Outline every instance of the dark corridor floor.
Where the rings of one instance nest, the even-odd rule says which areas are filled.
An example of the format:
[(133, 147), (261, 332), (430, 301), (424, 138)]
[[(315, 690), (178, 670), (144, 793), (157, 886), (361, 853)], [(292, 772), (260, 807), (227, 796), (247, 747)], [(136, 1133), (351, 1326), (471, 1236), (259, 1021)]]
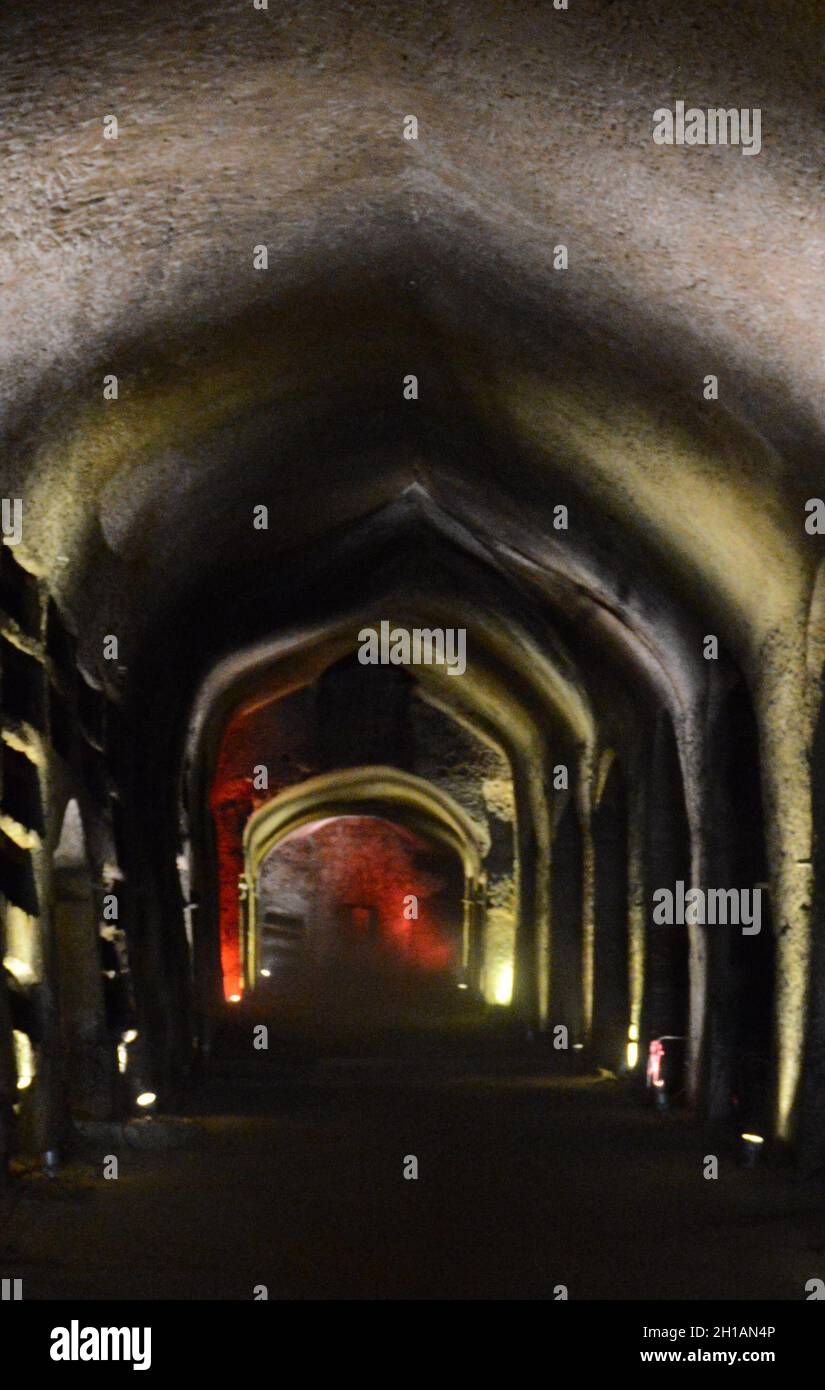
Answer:
[[(552, 1298), (555, 1284), (566, 1284), (571, 1299), (803, 1299), (806, 1280), (825, 1276), (825, 1191), (766, 1169), (744, 1173), (720, 1150), (721, 1178), (709, 1182), (701, 1172), (709, 1142), (683, 1120), (656, 1116), (616, 1082), (586, 1078), (548, 1078), (492, 1064), (481, 1070), (446, 1062), (376, 1064), (352, 1061), (322, 1064), (307, 1075), (259, 1083), (236, 1076), (212, 1079), (191, 1096), (192, 1138), (187, 1147), (151, 1151), (101, 1141), (59, 1178), (19, 1181), (3, 1226), (2, 1273), (23, 1277), (25, 1298), (249, 1299), (259, 1283), (275, 1298)], [(119, 1180), (101, 1179), (102, 1158), (119, 1153)], [(404, 1180), (401, 1166), (407, 1154), (418, 1156), (419, 1179)]]

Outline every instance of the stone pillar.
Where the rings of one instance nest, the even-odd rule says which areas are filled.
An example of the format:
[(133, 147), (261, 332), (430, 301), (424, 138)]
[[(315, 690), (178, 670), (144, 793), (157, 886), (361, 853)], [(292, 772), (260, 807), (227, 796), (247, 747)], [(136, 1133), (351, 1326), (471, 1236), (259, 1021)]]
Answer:
[(593, 820), (595, 885), (594, 944), (594, 1003), (592, 1036), (593, 1056), (597, 1062), (618, 1072), (625, 1060), (629, 1013), (628, 969), (629, 959), (628, 930), (629, 893), (628, 888), (628, 822), (625, 782), (618, 764), (614, 760)]
[(99, 950), (96, 906), (90, 874), (86, 868), (62, 866), (55, 869), (53, 878), (54, 926), (60, 987), (59, 1002), (61, 1037), (65, 1060), (67, 1096), (71, 1113), (75, 1116), (102, 1119), (110, 1117), (113, 1104), (113, 1047), (107, 1036)]
[(689, 955), (688, 928), (683, 925), (661, 925), (653, 921), (653, 894), (656, 889), (667, 889), (673, 893), (679, 880), (689, 887), (691, 879), (691, 849), (680, 762), (672, 724), (668, 714), (662, 710), (657, 719), (650, 745), (650, 759), (648, 767), (644, 843), (646, 912), (645, 986), (639, 1047), (645, 1060), (650, 1039), (667, 1035), (687, 1039), (689, 1023)]
[(708, 1030), (704, 1072), (706, 1111), (712, 1119), (728, 1119), (734, 1110), (742, 1124), (761, 1130), (770, 1123), (769, 1077), (771, 1060), (775, 961), (766, 853), (760, 774), (760, 751), (756, 721), (746, 687), (741, 681), (727, 696), (713, 722), (709, 741), (707, 807), (704, 827), (707, 889), (753, 892), (760, 883), (761, 931), (747, 935), (737, 923), (708, 923), (705, 930), (708, 959)]
[(814, 733), (811, 755), (813, 834), (812, 868), (813, 878), (808, 1004), (802, 1063), (801, 1103), (798, 1116), (797, 1141), (800, 1160), (804, 1169), (819, 1172), (825, 1169), (825, 698), (825, 677), (820, 685), (820, 705)]
[(557, 824), (553, 845), (551, 872), (551, 964), (550, 1027), (561, 1023), (568, 1028), (570, 1043), (582, 1040), (583, 1023), (582, 1014), (582, 836), (576, 806), (571, 796)]
[(527, 1028), (535, 1028), (539, 1020), (538, 987), (538, 952), (536, 879), (538, 864), (538, 854), (535, 834), (529, 817), (519, 812), (518, 837), (519, 888), (514, 961), (513, 1004)]

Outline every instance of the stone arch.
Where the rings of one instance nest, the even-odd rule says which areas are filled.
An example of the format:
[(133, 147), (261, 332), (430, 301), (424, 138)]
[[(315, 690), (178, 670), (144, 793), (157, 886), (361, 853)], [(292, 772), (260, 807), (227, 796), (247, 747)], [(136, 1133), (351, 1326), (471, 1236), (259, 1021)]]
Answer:
[[(202, 995), (213, 1007), (222, 1008), (212, 983), (219, 979), (211, 914), (215, 875), (209, 843), (213, 825), (205, 811), (215, 752), (229, 710), (265, 681), (288, 691), (317, 678), (326, 667), (351, 656), (355, 633), (382, 612), (392, 611), (397, 621), (462, 624), (472, 637), (474, 660), (461, 683), (439, 675), (437, 668), (420, 668), (429, 694), (502, 750), (512, 769), (517, 813), (516, 889), (519, 911), (511, 913), (509, 904), (496, 903), (487, 918), (514, 916), (520, 964), (525, 964), (519, 1002), (532, 1021), (542, 1012), (531, 959), (545, 956), (548, 936), (546, 791), (542, 775), (544, 741), (551, 733), (567, 756), (585, 765), (595, 730), (589, 700), (569, 661), (542, 646), (523, 613), (509, 613), (505, 589), (490, 589), (492, 618), (481, 613), (461, 557), (453, 556), (443, 540), (431, 554), (451, 566), (442, 576), (435, 564), (427, 566), (428, 580), (410, 594), (397, 587), (397, 554), (393, 560), (391, 584), (378, 565), (370, 566), (369, 594), (362, 593), (361, 566), (348, 582), (357, 583), (356, 597), (303, 631), (289, 629), (280, 637), (237, 648), (203, 676), (190, 716), (183, 765), (186, 811), (197, 869), (194, 892), (201, 909), (196, 934), (197, 976), (204, 981)], [(512, 948), (507, 940), (483, 961), (485, 995), (501, 1002), (513, 986)], [(522, 660), (525, 649), (532, 655), (529, 664)], [(239, 806), (238, 813), (244, 820), (248, 811)]]
[(462, 964), (465, 971), (478, 956), (477, 938), (483, 933), (485, 880), (478, 831), (462, 808), (447, 794), (422, 779), (390, 767), (377, 766), (340, 770), (310, 779), (286, 790), (257, 810), (247, 821), (243, 837), (244, 862), (243, 899), (243, 958), (244, 978), (247, 988), (255, 981), (258, 944), (255, 885), (263, 860), (281, 840), (301, 826), (320, 819), (354, 813), (392, 819), (445, 845), (460, 857), (465, 877)]
[(346, 1013), (365, 1024), (372, 1010), (383, 1016), (392, 996), (417, 1005), (456, 986), (467, 988), (467, 961), (461, 961), (465, 870), (457, 850), (389, 816), (362, 815), (355, 806), (348, 815), (311, 821), (279, 838), (260, 863), (257, 881), (249, 890), (255, 893), (255, 914), (258, 927), (255, 991), (279, 1006), (314, 1012), (313, 1001), (352, 1027)]

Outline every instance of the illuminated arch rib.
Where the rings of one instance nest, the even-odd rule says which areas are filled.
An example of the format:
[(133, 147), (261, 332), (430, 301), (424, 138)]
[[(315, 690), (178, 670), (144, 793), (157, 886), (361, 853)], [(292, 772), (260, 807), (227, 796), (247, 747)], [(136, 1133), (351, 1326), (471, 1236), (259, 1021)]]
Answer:
[(465, 877), (463, 951), (463, 966), (468, 966), (472, 936), (482, 927), (479, 910), (484, 882), (482, 863), (484, 849), (479, 828), (449, 795), (421, 778), (385, 765), (338, 770), (309, 779), (279, 794), (255, 812), (247, 822), (243, 837), (245, 882), (250, 890), (245, 901), (244, 928), (244, 972), (247, 989), (256, 976), (257, 933), (256, 910), (257, 896), (254, 890), (262, 862), (278, 843), (301, 826), (320, 819), (352, 814), (391, 818), (409, 829), (443, 843), (461, 858)]

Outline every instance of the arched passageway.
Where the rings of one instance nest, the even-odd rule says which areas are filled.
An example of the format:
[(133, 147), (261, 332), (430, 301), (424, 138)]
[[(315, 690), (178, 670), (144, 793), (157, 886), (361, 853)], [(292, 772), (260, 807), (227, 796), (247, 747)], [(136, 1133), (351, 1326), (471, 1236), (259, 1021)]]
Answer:
[[(11, 80), (4, 98), (0, 331), (0, 1175), (58, 1170), (97, 1125), (133, 1136), (188, 1110), (261, 1105), (298, 1199), (308, 1153), (278, 1107), (307, 1104), (340, 1060), (333, 1041), (274, 1029), (292, 1010), (338, 1017), (392, 1090), (369, 1016), (416, 1035), (431, 1097), (409, 1132), (402, 1105), (360, 1130), (343, 1085), (330, 1104), (367, 1178), (386, 1197), (391, 1163), (443, 1132), (479, 1151), (477, 1174), (432, 1156), (432, 1225), (412, 1240), (423, 1272), (445, 1220), (469, 1292), (547, 1295), (548, 1184), (569, 1228), (563, 1247), (582, 1286), (603, 1291), (599, 1244), (621, 1206), (647, 1235), (615, 1234), (624, 1263), (654, 1279), (644, 1198), (615, 1178), (642, 1162), (674, 1249), (684, 1249), (684, 1193), (713, 1225), (715, 1199), (690, 1187), (697, 1128), (711, 1121), (726, 1170), (718, 1206), (738, 1228), (741, 1133), (816, 1172), (825, 1154), (825, 761), (821, 682), (825, 656), (821, 164), (815, 129), (821, 35), (815, 5), (787, 0), (780, 47), (757, 0), (662, 11), (649, 0), (501, 6), (443, 0), (436, 22), (396, 0), (85, 5), (0, 15)], [(662, 144), (651, 129), (677, 73), (690, 91), (723, 104), (719, 74), (765, 118), (765, 149)], [(473, 1271), (485, 1203), (518, 1275)], [(664, 1058), (672, 1128), (640, 1105), (652, 1043)], [(306, 1291), (300, 1231), (278, 1227), (278, 1280)], [(793, 1281), (780, 1259), (747, 1275), (766, 1298), (785, 1297)], [(365, 1271), (357, 1289), (374, 1297), (358, 1184), (346, 1191)], [(655, 1270), (668, 1296), (703, 1297), (702, 1268), (693, 1287), (665, 1257)], [(439, 990), (461, 1020), (451, 1037), (424, 1014)], [(323, 1290), (349, 1291), (343, 1256)], [(576, 1210), (591, 1224), (577, 1266)], [(530, 1264), (531, 1215), (545, 1243)], [(708, 1263), (714, 1292), (726, 1250)]]
[(316, 964), (341, 975), (348, 957), (361, 974), (368, 959), (407, 970), (436, 971), (467, 987), (470, 961), (482, 954), (476, 941), (486, 927), (478, 906), (484, 882), (475, 827), (457, 804), (412, 775), (385, 767), (344, 770), (299, 784), (264, 805), (249, 819), (244, 832), (244, 954), (246, 986), (259, 989), (268, 925), (274, 926), (279, 892), (294, 906), (287, 914)]
[(332, 1033), (334, 1020), (343, 1034), (355, 1030), (363, 1040), (375, 1027), (393, 1025), (414, 1015), (450, 1017), (459, 986), (466, 988), (463, 935), (465, 884), (464, 868), (458, 855), (443, 843), (384, 818), (351, 814), (310, 822), (286, 833), (267, 851), (248, 890), (254, 897), (254, 942), (247, 940), (247, 974), (251, 1000), (259, 1011), (269, 1008), (282, 1029), (287, 1015), (307, 1029), (316, 1023)]
[(260, 937), (254, 953), (258, 962), (256, 988), (262, 977), (268, 981), (265, 989), (280, 990), (279, 958), (285, 975), (294, 973), (306, 958), (321, 967), (351, 959), (379, 972), (384, 963), (389, 972), (445, 971), (460, 968), (462, 948), (462, 907), (464, 875), (460, 860), (437, 844), (378, 817), (350, 815), (313, 822), (287, 834), (272, 847), (260, 865), (257, 884), (249, 887), (257, 896), (255, 915)]

